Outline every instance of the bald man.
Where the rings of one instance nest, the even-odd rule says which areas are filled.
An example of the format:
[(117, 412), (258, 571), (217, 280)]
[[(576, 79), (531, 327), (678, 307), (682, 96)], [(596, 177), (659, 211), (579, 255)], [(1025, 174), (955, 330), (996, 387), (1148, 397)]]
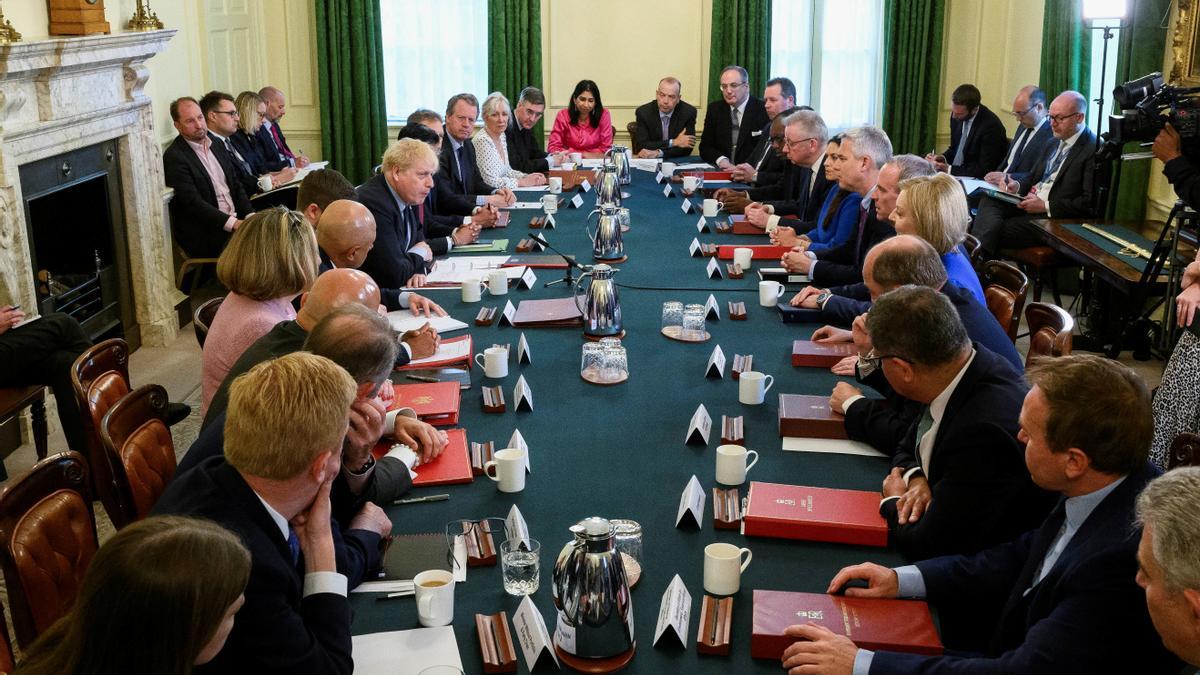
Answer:
[[(213, 397), (202, 425), (207, 426), (227, 407), (229, 386), (235, 378), (263, 361), (300, 350), (309, 333), (323, 318), (335, 309), (350, 304), (359, 304), (374, 312), (380, 304), (380, 290), (368, 274), (352, 269), (333, 269), (319, 276), (311, 291), (306, 295), (295, 320), (281, 322), (249, 347), (235, 363)], [(403, 365), (413, 358), (424, 358), (436, 352), (439, 340), (436, 330), (427, 324), (419, 330), (406, 332), (402, 337), (396, 365)]]
[(286, 99), (284, 93), (278, 88), (271, 86), (266, 86), (259, 91), (259, 96), (267, 103), (267, 110), (258, 134), (266, 148), (275, 150), (277, 161), (269, 164), (277, 164), (281, 166), (293, 166), (297, 168), (303, 168), (309, 164), (309, 159), (301, 153), (294, 153), (288, 145), (279, 124), (280, 120), (286, 113)]

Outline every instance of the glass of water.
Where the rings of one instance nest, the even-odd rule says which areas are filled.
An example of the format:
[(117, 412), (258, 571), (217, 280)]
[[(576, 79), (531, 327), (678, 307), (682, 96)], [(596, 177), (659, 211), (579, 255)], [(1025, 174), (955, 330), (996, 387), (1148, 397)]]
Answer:
[(676, 338), (682, 328), (684, 304), (679, 301), (665, 301), (662, 307), (662, 315), (661, 326), (664, 333), (673, 333)]
[(530, 595), (539, 589), (540, 568), (539, 561), (540, 543), (533, 539), (508, 539), (501, 544), (500, 550), (504, 590), (511, 595), (517, 596)]
[(682, 322), (682, 338), (692, 340), (700, 340), (704, 338), (706, 325), (706, 311), (704, 305), (694, 304), (689, 304), (684, 307)]

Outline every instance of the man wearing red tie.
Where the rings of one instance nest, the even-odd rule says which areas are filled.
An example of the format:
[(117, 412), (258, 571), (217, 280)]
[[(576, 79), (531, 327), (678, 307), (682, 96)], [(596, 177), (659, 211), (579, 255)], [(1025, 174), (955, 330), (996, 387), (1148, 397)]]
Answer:
[(286, 100), (282, 91), (272, 86), (267, 86), (260, 90), (259, 94), (267, 104), (266, 114), (259, 132), (269, 148), (274, 147), (280, 160), (297, 168), (303, 168), (309, 164), (309, 159), (302, 154), (294, 153), (287, 144), (286, 139), (280, 127), (280, 121), (286, 113)]

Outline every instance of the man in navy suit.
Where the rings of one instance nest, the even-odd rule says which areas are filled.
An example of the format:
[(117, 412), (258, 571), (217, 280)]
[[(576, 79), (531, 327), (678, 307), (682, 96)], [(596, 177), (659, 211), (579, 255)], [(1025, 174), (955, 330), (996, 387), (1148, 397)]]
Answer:
[(1013, 114), (1019, 122), (1020, 126), (1002, 160), (993, 170), (984, 176), (984, 181), (1003, 189), (1005, 174), (1022, 174), (1030, 172), (1053, 139), (1051, 128), (1047, 115), (1047, 103), (1045, 93), (1035, 85), (1027, 85), (1019, 91), (1013, 103)]
[(409, 286), (419, 287), (424, 284), (424, 275), (432, 265), (433, 253), (425, 238), (418, 211), (433, 187), (435, 174), (438, 170), (438, 157), (427, 144), (407, 137), (393, 145), (385, 152), (381, 171), (357, 189), (358, 200), (371, 211), (376, 223), (376, 237), (374, 246), (367, 255), (361, 267), (383, 289), (396, 290)]
[(939, 170), (953, 175), (980, 178), (997, 166), (1004, 156), (1007, 140), (1005, 127), (996, 114), (981, 103), (981, 94), (973, 84), (962, 84), (952, 92), (951, 121), (951, 144), (942, 156), (931, 154), (925, 157)]
[(330, 490), (342, 462), (342, 445), (357, 387), (352, 377), (334, 362), (314, 354), (296, 353), (260, 364), (233, 384), (226, 424), (224, 457), (212, 457), (179, 476), (166, 488), (153, 513), (205, 517), (234, 532), (251, 552), (252, 567), (243, 605), (223, 650), (212, 662), (196, 668), (196, 673), (353, 673), (348, 590), (358, 585), (369, 571), (380, 568), (380, 539), (390, 533), (392, 523), (377, 505), (366, 503), (343, 535), (331, 515)]
[(259, 91), (259, 96), (268, 104), (265, 117), (258, 133), (266, 148), (273, 150), (276, 154), (275, 161), (269, 162), (270, 168), (273, 172), (288, 165), (301, 169), (310, 163), (307, 157), (300, 153), (294, 152), (288, 144), (280, 126), (281, 119), (286, 113), (286, 101), (284, 93), (279, 88), (268, 86)]
[(676, 77), (666, 77), (658, 82), (655, 100), (639, 106), (635, 111), (637, 145), (641, 148), (638, 153), (638, 158), (673, 158), (690, 156), (695, 142), (695, 131), (697, 111), (695, 107), (681, 99), (681, 83)]
[[(843, 568), (831, 581), (828, 592), (863, 597), (926, 598), (938, 608), (946, 655), (930, 656), (859, 649), (848, 639), (812, 624), (791, 626), (787, 634), (799, 639), (784, 652), (783, 666), (790, 669), (808, 665), (807, 673), (847, 675), (865, 673), (1020, 673), (1027, 675), (1071, 673), (1176, 673), (1179, 666), (1154, 632), (1143, 594), (1135, 582), (1139, 533), (1134, 520), (1134, 499), (1158, 472), (1146, 460), (1152, 432), (1149, 394), (1139, 375), (1116, 362), (1087, 354), (1046, 360), (1028, 372), (1032, 388), (1025, 398), (1020, 417), (1025, 463), (1037, 484), (1062, 496), (1041, 527), (978, 554), (940, 557), (895, 569), (868, 563)], [(848, 581), (866, 580), (867, 588), (845, 588)], [(983, 508), (1002, 511), (1010, 505), (997, 502)]]
[(455, 208), (446, 209), (447, 213), (470, 213), (473, 207), (493, 206), (497, 208), (513, 204), (516, 200), (515, 193), (505, 187), (494, 192), (483, 180), (477, 165), (474, 146), (470, 141), (478, 117), (479, 105), (476, 97), (468, 92), (451, 97), (447, 105), (445, 121), (445, 136), (441, 150), (439, 172), (444, 179), (443, 185), (448, 187), (447, 193), (457, 198)]
[(730, 171), (738, 164), (748, 161), (769, 120), (763, 101), (750, 94), (747, 70), (739, 66), (731, 65), (724, 68), (720, 76), (720, 87), (722, 98), (708, 103), (704, 124), (705, 124), (699, 147), (699, 153), (704, 161), (726, 171)]

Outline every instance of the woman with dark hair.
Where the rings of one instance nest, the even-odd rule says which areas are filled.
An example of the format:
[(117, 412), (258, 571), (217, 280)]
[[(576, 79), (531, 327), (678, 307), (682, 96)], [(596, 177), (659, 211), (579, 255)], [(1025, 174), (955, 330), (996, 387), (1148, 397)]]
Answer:
[(568, 108), (557, 113), (549, 139), (547, 147), (548, 152), (578, 152), (590, 157), (598, 157), (612, 147), (614, 134), (609, 113), (603, 106), (597, 84), (590, 80), (582, 80), (576, 86)]
[(123, 528), (98, 550), (86, 573), (73, 609), (44, 632), (26, 653), (16, 672), (20, 675), (189, 675), (195, 666), (212, 660), (221, 650), (233, 626), (235, 616), (242, 604), (251, 566), (251, 554), (234, 534), (207, 520), (172, 516), (155, 516)]

